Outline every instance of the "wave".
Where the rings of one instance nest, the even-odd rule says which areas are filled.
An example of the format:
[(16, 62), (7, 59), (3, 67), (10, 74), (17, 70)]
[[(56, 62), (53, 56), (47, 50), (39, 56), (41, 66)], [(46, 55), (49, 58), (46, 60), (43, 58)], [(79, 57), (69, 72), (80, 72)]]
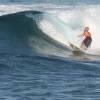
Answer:
[(80, 6), (79, 8), (79, 6), (72, 8), (74, 7), (70, 7), (70, 9), (61, 10), (61, 11), (59, 10), (58, 12), (56, 11), (55, 15), (61, 20), (67, 24), (67, 26), (69, 26), (71, 31), (70, 32), (69, 37), (71, 37), (70, 40), (73, 44), (74, 43), (79, 46), (83, 39), (84, 38), (78, 38), (77, 36), (82, 33), (85, 26), (89, 26), (90, 27), (90, 31), (92, 34), (92, 40), (93, 40), (90, 48), (85, 53), (96, 55), (100, 55), (100, 46), (99, 42), (100, 38), (100, 27), (99, 29), (100, 23), (100, 16), (99, 18), (100, 14), (100, 6), (98, 5), (91, 5), (91, 6), (89, 5), (88, 7), (83, 5), (84, 6)]
[[(91, 26), (91, 23), (83, 20), (81, 19), (84, 17), (79, 10), (74, 9), (69, 12), (70, 10), (60, 12), (56, 12), (56, 14), (52, 14), (40, 11), (26, 11), (9, 14), (0, 16), (0, 46), (1, 50), (0, 52), (5, 52), (3, 51), (10, 52), (21, 52), (33, 54), (38, 53), (42, 53), (50, 55), (65, 56), (69, 56), (71, 52), (69, 45), (69, 42), (76, 43), (74, 44), (79, 45), (82, 41), (82, 39), (77, 39), (77, 36), (79, 32), (82, 32), (82, 29), (84, 26), (86, 24)], [(86, 53), (91, 54), (98, 54), (96, 49), (94, 53), (94, 46), (90, 46), (92, 47), (89, 52), (88, 50)], [(79, 14), (75, 16), (75, 12)], [(93, 40), (93, 45), (96, 41)], [(98, 45), (95, 47), (99, 47)], [(85, 10), (87, 11), (86, 8)], [(81, 18), (80, 17), (81, 14)], [(86, 21), (86, 18), (85, 19)]]
[[(0, 48), (1, 48), (0, 52), (7, 52), (20, 53), (18, 52), (31, 54), (40, 53), (51, 55), (49, 54), (53, 55), (53, 54), (58, 56), (65, 55), (66, 53), (66, 57), (69, 52), (70, 51), (68, 47), (61, 42), (59, 41), (57, 41), (61, 38), (58, 36), (58, 40), (48, 35), (50, 34), (46, 34), (46, 31), (43, 30), (42, 26), (41, 26), (45, 18), (47, 21), (46, 17), (48, 18), (48, 15), (45, 17), (44, 18), (45, 13), (38, 11), (25, 11), (23, 12), (15, 13), (1, 16), (0, 19)], [(53, 30), (48, 30), (51, 32), (54, 30), (52, 29)], [(61, 36), (59, 33), (57, 34)], [(46, 25), (45, 22), (44, 25)], [(56, 33), (55, 34), (56, 36)]]

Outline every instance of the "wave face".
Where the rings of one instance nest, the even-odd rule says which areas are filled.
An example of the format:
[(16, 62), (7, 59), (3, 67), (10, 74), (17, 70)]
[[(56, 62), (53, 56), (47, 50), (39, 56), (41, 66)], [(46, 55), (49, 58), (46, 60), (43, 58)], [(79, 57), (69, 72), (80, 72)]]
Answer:
[[(95, 15), (91, 15), (94, 10), (94, 13), (99, 14), (98, 10), (97, 12), (98, 7), (96, 8), (93, 7), (89, 8), (85, 7), (84, 10), (83, 7), (74, 8), (76, 9), (71, 9), (71, 8), (65, 11), (63, 8), (62, 12), (56, 9), (56, 12), (48, 11), (54, 13), (52, 14), (40, 11), (29, 11), (17, 12), (12, 14), (2, 15), (0, 18), (0, 38), (1, 48), (2, 48), (0, 52), (9, 52), (13, 50), (13, 52), (23, 52), (23, 49), (25, 52), (23, 53), (30, 53), (35, 54), (36, 52), (39, 53), (61, 56), (69, 56), (71, 52), (70, 51), (69, 42), (71, 42), (79, 46), (81, 43), (83, 39), (84, 38), (80, 38), (80, 39), (76, 36), (78, 35), (83, 31), (83, 27), (88, 26), (90, 27), (90, 30), (92, 34), (93, 39), (91, 47), (91, 48), (84, 53), (95, 55), (98, 55), (100, 50), (100, 46), (98, 40), (99, 42), (100, 37), (98, 33), (99, 33), (99, 28), (97, 29), (95, 21), (98, 23), (98, 27), (99, 25), (99, 19), (95, 19)], [(81, 10), (83, 10), (84, 11), (82, 13)]]
[[(62, 43), (65, 41), (60, 42), (57, 40), (60, 40), (60, 35), (63, 39), (63, 35), (61, 35), (58, 32), (57, 36), (58, 35), (56, 39), (54, 38), (51, 37), (57, 34), (55, 33), (50, 36), (47, 33), (46, 35), (46, 31), (49, 31), (53, 33), (56, 31), (53, 32), (53, 28), (51, 28), (52, 30), (46, 29), (44, 31), (45, 26), (41, 26), (44, 21), (48, 21), (48, 24), (46, 24), (44, 23), (43, 25), (49, 25), (49, 20), (51, 18), (48, 18), (48, 14), (44, 14), (43, 12), (35, 11), (25, 11), (27, 12), (22, 12), (11, 14), (5, 15), (0, 17), (0, 48), (1, 48), (0, 52), (4, 52), (19, 53), (19, 52), (24, 53), (33, 54), (38, 53), (48, 54), (60, 55), (64, 55), (68, 53), (69, 53), (69, 49)], [(52, 24), (50, 24), (51, 26), (53, 23), (52, 21)]]

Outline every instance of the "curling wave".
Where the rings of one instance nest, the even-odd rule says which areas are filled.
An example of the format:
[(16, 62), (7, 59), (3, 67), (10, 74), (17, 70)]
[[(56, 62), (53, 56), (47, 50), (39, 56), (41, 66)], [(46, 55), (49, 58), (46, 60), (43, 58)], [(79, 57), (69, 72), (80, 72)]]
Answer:
[[(64, 41), (64, 37), (62, 33), (61, 35), (60, 32), (56, 29), (59, 29), (56, 27), (57, 21), (54, 22), (54, 20), (51, 21), (50, 18), (52, 19), (52, 17), (48, 17), (49, 15), (39, 11), (23, 11), (25, 12), (21, 12), (12, 14), (4, 15), (0, 17), (0, 48), (1, 48), (0, 52), (5, 52), (20, 53), (18, 52), (32, 54), (38, 53), (49, 54), (47, 55), (53, 54), (58, 56), (65, 55), (69, 54), (69, 50), (70, 51), (68, 46), (63, 43), (67, 42), (66, 38)], [(48, 23), (48, 24), (45, 23), (49, 22)], [(52, 24), (54, 23), (55, 25)], [(56, 32), (58, 31), (58, 33)], [(52, 35), (49, 35), (50, 34)]]
[[(67, 23), (70, 22), (70, 18), (65, 24), (64, 21), (60, 20), (59, 15), (58, 17), (51, 14), (39, 11), (23, 11), (25, 12), (21, 12), (10, 14), (4, 15), (0, 17), (0, 48), (1, 48), (0, 52), (14, 52), (19, 53), (19, 52), (23, 53), (34, 54), (38, 53), (50, 55), (65, 56), (71, 55), (69, 54), (72, 53), (69, 44), (69, 42), (75, 43), (77, 46), (77, 40), (80, 44), (81, 41), (76, 38), (77, 34), (75, 34), (81, 31), (76, 29), (73, 25), (71, 26), (72, 23)], [(95, 51), (94, 53), (93, 49), (90, 49), (90, 51), (86, 51), (86, 53), (91, 54), (99, 54)], [(83, 27), (82, 24), (77, 24), (78, 26), (75, 27)], [(63, 14), (62, 12), (61, 14)], [(62, 17), (63, 19), (63, 16)]]

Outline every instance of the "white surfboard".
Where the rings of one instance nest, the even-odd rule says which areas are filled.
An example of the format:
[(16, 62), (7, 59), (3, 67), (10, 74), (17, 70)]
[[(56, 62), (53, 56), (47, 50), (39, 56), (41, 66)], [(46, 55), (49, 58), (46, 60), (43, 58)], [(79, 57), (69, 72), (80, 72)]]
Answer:
[(77, 46), (71, 43), (69, 43), (71, 48), (72, 48), (72, 52), (75, 53), (79, 53), (77, 54), (84, 53), (84, 50)]

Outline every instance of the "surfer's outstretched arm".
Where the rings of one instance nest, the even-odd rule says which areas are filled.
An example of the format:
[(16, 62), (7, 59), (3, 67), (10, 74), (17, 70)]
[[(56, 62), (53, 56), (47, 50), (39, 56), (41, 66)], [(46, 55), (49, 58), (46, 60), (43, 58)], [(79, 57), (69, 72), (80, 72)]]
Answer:
[(77, 36), (80, 37), (84, 36), (84, 34), (80, 34), (80, 35)]

